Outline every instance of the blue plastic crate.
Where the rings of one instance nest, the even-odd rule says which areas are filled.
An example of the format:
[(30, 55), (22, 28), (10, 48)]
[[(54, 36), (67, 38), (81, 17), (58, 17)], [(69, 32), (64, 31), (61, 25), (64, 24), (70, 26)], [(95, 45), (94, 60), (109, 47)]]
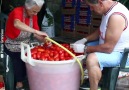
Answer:
[(66, 7), (66, 4), (70, 4), (71, 7), (75, 7), (76, 4), (76, 0), (62, 0), (62, 7)]
[(76, 14), (76, 24), (82, 24), (82, 22), (85, 24), (90, 24), (91, 22), (91, 16), (77, 16)]

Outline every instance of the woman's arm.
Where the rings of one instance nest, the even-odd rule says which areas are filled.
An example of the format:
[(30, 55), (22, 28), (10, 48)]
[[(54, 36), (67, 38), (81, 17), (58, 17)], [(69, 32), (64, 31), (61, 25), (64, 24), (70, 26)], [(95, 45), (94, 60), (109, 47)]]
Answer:
[(18, 19), (15, 19), (14, 22), (14, 26), (20, 30), (27, 31), (27, 32), (36, 33), (36, 30), (25, 24)]

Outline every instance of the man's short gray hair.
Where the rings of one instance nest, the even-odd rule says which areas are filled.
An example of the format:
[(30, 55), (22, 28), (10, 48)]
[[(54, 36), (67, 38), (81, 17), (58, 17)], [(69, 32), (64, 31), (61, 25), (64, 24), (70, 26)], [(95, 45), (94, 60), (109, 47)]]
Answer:
[(34, 5), (39, 5), (37, 6), (42, 7), (43, 3), (44, 5), (44, 0), (26, 0), (25, 3), (25, 7), (28, 9), (32, 8)]
[(98, 2), (98, 0), (85, 0), (88, 2), (92, 4), (97, 4)]
[[(84, 0), (92, 4), (98, 4), (98, 2), (99, 0)], [(100, 0), (102, 1), (108, 1), (106, 0)]]

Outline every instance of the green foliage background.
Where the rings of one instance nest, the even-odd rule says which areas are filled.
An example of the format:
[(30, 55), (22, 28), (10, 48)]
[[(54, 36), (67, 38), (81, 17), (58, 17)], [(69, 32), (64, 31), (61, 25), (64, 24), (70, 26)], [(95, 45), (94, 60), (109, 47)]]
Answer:
[(118, 1), (125, 5), (129, 10), (129, 0), (116, 0)]

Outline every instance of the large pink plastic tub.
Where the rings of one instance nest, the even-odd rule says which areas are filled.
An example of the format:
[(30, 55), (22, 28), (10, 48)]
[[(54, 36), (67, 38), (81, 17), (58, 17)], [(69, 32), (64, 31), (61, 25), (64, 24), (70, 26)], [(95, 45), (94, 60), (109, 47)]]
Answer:
[[(71, 60), (63, 61), (45, 61), (35, 60), (31, 58), (30, 48), (29, 45), (23, 44), (21, 44), (21, 57), (22, 59), (26, 64), (28, 78), (30, 89), (31, 90), (79, 90), (81, 74), (81, 71), (79, 65), (76, 61), (75, 59)], [(79, 56), (78, 55), (78, 59), (81, 61), (84, 57), (83, 55)], [(27, 58), (25, 55), (26, 51), (27, 53)], [(26, 46), (26, 50), (25, 48)]]
[(73, 66), (70, 62), (70, 64), (66, 64), (54, 65), (46, 65), (40, 64), (36, 66), (31, 66), (30, 64), (26, 64), (28, 78), (30, 89), (31, 90), (79, 90), (80, 82), (80, 69), (78, 64), (76, 62)]

